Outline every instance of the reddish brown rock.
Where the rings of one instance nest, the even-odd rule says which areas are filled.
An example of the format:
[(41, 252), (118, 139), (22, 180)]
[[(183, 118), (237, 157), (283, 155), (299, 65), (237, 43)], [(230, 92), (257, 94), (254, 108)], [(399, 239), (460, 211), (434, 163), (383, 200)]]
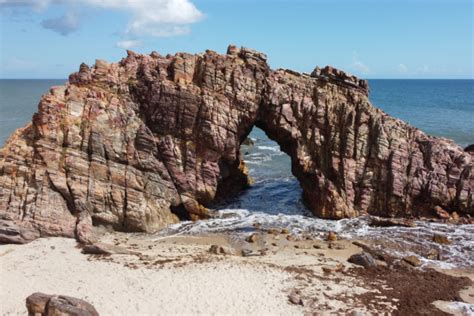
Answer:
[(435, 214), (441, 219), (448, 219), (450, 218), (450, 214), (442, 208), (439, 206), (435, 206), (433, 210), (434, 210)]
[(252, 233), (252, 234), (248, 236), (245, 240), (250, 243), (254, 243), (256, 242), (258, 237), (256, 233)]
[(337, 238), (337, 234), (335, 232), (331, 231), (327, 233), (326, 240), (329, 241), (335, 241), (339, 238)]
[(403, 258), (404, 261), (413, 266), (416, 267), (420, 266), (422, 263), (421, 261), (418, 257), (414, 255), (410, 255)]
[(26, 226), (19, 226), (10, 221), (0, 220), (0, 243), (15, 244), (22, 244), (27, 243), (41, 236), (39, 232), (34, 229), (30, 228)]
[(26, 298), (26, 306), (28, 311), (28, 315), (37, 315), (52, 316), (56, 315), (67, 316), (98, 316), (99, 314), (93, 306), (84, 300), (66, 296), (49, 295), (41, 293), (35, 293)]
[(35, 293), (26, 298), (26, 305), (28, 312), (29, 315), (43, 315), (44, 312), (45, 314), (46, 306), (47, 304), (52, 296), (53, 295), (49, 295), (42, 293)]
[(447, 236), (439, 234), (434, 234), (432, 238), (433, 242), (440, 244), (443, 244), (448, 245), (452, 243), (452, 242)]
[(377, 264), (374, 258), (369, 253), (365, 252), (360, 252), (362, 253), (355, 254), (349, 257), (348, 262), (365, 267), (366, 268), (373, 267), (377, 265)]
[(367, 82), (333, 68), (315, 69), (311, 75), (281, 69), (270, 70), (264, 54), (248, 49), (231, 46), (224, 56), (211, 51), (195, 55), (181, 53), (164, 57), (157, 53), (142, 55), (131, 52), (118, 64), (98, 60), (92, 68), (82, 63), (78, 72), (71, 75), (66, 85), (53, 88), (42, 97), (32, 123), (14, 133), (0, 152), (0, 219), (25, 228), (36, 236), (73, 236), (86, 243), (93, 242), (92, 225), (104, 224), (117, 230), (153, 232), (182, 218), (198, 219), (210, 216), (206, 205), (218, 198), (243, 189), (250, 183), (246, 168), (240, 157), (240, 146), (254, 126), (260, 127), (292, 157), (292, 169), (301, 184), (307, 205), (316, 216), (338, 219), (367, 213), (387, 217), (404, 217), (430, 213), (436, 205), (447, 211), (473, 215), (473, 156), (449, 140), (428, 136), (419, 130), (386, 114), (369, 103)]
[(413, 221), (408, 219), (398, 218), (384, 218), (373, 216), (371, 216), (369, 225), (371, 226), (380, 227), (390, 227), (394, 226), (409, 227), (415, 227), (416, 223)]

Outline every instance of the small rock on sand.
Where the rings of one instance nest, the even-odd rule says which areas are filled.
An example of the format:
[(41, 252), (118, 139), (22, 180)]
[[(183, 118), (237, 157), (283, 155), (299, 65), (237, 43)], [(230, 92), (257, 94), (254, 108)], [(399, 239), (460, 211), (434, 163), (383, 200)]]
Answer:
[(256, 233), (252, 233), (254, 234), (249, 235), (246, 239), (247, 242), (252, 243), (256, 242), (257, 238), (257, 234)]
[(376, 262), (374, 258), (368, 253), (366, 252), (361, 252), (363, 253), (354, 254), (347, 260), (351, 263), (362, 266), (366, 268), (376, 266)]
[(123, 247), (115, 245), (100, 242), (96, 242), (96, 243), (87, 244), (83, 245), (82, 250), (84, 254), (102, 255), (123, 254), (136, 254), (136, 252), (131, 251)]
[(271, 228), (267, 230), (268, 235), (269, 234), (273, 234), (275, 235), (279, 233), (279, 232), (278, 230), (274, 228)]
[(339, 263), (339, 264), (331, 266), (323, 266), (322, 269), (325, 273), (330, 273), (339, 272), (344, 270), (344, 265), (341, 263)]
[(430, 249), (425, 255), (426, 258), (432, 260), (440, 260), (441, 258), (439, 251), (435, 249)]
[(337, 239), (337, 234), (335, 232), (331, 231), (330, 231), (327, 236), (326, 239), (328, 241), (336, 241)]
[(302, 299), (299, 293), (299, 291), (292, 291), (289, 295), (288, 297), (290, 302), (293, 304), (298, 305), (302, 305), (303, 303)]
[(229, 248), (217, 245), (211, 245), (209, 249), (209, 252), (213, 254), (222, 255), (233, 255), (235, 254), (233, 250)]
[(417, 267), (421, 265), (422, 263), (420, 259), (416, 256), (415, 255), (411, 255), (403, 258), (404, 261), (415, 267)]
[(448, 238), (447, 236), (439, 234), (435, 234), (432, 239), (435, 243), (441, 244), (445, 244), (447, 245), (452, 243)]

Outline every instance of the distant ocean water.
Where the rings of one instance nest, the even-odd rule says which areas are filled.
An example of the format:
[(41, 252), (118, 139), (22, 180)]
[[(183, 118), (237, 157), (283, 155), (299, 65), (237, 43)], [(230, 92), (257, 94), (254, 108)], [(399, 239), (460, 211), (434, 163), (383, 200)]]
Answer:
[[(182, 222), (170, 227), (160, 234), (180, 234), (206, 232), (226, 231), (238, 234), (244, 234), (253, 229), (253, 223), (258, 222), (264, 227), (284, 227), (296, 234), (302, 233), (320, 237), (329, 231), (335, 231), (343, 237), (355, 237), (372, 239), (380, 242), (382, 247), (389, 243), (400, 247), (398, 255), (413, 254), (413, 249), (438, 247), (429, 239), (435, 231), (444, 233), (454, 240), (453, 244), (444, 248), (445, 260), (432, 263), (447, 267), (452, 266), (470, 266), (474, 260), (474, 245), (471, 240), (474, 233), (474, 225), (454, 226), (450, 225), (420, 222), (417, 228), (372, 228), (367, 225), (367, 219), (363, 218), (335, 221), (317, 219), (310, 215), (301, 200), (301, 188), (291, 173), (290, 158), (280, 150), (278, 144), (268, 139), (262, 130), (254, 128), (249, 136), (256, 142), (251, 146), (242, 145), (242, 155), (256, 183), (252, 187), (223, 204), (213, 206), (221, 218), (192, 222)], [(474, 80), (369, 80), (370, 98), (373, 104), (391, 115), (404, 120), (430, 134), (450, 138), (462, 146), (474, 143)], [(41, 95), (47, 92), (50, 86), (63, 84), (66, 80), (0, 80), (0, 145), (2, 145), (13, 131), (30, 121)]]
[(474, 80), (369, 80), (370, 94), (370, 99), (373, 104), (393, 116), (403, 120), (431, 135), (440, 136), (452, 139), (463, 147), (474, 142)]
[(28, 80), (6, 80), (0, 79), (0, 146), (2, 146), (13, 131), (31, 121), (32, 116), (37, 110), (39, 101), (41, 96), (49, 91), (49, 87), (64, 84), (67, 80)]

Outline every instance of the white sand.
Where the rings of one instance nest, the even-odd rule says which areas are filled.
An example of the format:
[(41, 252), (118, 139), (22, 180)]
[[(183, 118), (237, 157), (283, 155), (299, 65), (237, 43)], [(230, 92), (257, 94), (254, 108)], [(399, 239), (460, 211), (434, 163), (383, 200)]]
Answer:
[(88, 256), (81, 254), (74, 240), (61, 238), (38, 239), (28, 245), (8, 245), (0, 246), (0, 310), (2, 314), (13, 315), (26, 315), (25, 298), (35, 292), (68, 295), (87, 300), (103, 315), (176, 314), (208, 314), (299, 315), (303, 313), (302, 306), (288, 304), (288, 291), (295, 285), (287, 272), (260, 265), (238, 264), (228, 257), (224, 260), (201, 263), (190, 263), (180, 267), (168, 265), (151, 269), (131, 269), (116, 263), (100, 261), (89, 261)]

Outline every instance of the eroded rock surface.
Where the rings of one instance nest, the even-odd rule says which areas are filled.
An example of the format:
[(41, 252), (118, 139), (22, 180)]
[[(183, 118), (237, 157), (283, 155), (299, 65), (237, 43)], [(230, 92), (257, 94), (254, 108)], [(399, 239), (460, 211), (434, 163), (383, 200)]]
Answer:
[(66, 85), (53, 88), (42, 97), (32, 123), (14, 133), (0, 152), (0, 218), (43, 236), (74, 236), (87, 243), (91, 225), (102, 224), (118, 230), (151, 232), (184, 218), (198, 219), (210, 216), (207, 205), (217, 198), (245, 188), (249, 183), (245, 165), (240, 156), (239, 147), (255, 125), (261, 128), (291, 156), (293, 172), (301, 184), (306, 202), (315, 215), (326, 218), (344, 218), (366, 213), (382, 216), (413, 216), (434, 212), (434, 207), (461, 214), (473, 214), (472, 190), (474, 186), (473, 157), (450, 140), (432, 137), (372, 106), (369, 101), (367, 82), (330, 67), (314, 70), (311, 75), (285, 70), (270, 70), (264, 54), (249, 49), (230, 46), (225, 56), (211, 51), (196, 55), (181, 53), (165, 56), (155, 53), (142, 55), (131, 52), (121, 62), (112, 64), (98, 60), (92, 68), (82, 63), (78, 72), (71, 75)]
[(97, 316), (99, 315), (95, 308), (89, 303), (83, 300), (67, 296), (48, 295), (43, 293), (35, 293), (26, 298), (26, 306), (28, 311), (28, 315), (35, 316), (51, 316), (55, 315), (68, 316)]

